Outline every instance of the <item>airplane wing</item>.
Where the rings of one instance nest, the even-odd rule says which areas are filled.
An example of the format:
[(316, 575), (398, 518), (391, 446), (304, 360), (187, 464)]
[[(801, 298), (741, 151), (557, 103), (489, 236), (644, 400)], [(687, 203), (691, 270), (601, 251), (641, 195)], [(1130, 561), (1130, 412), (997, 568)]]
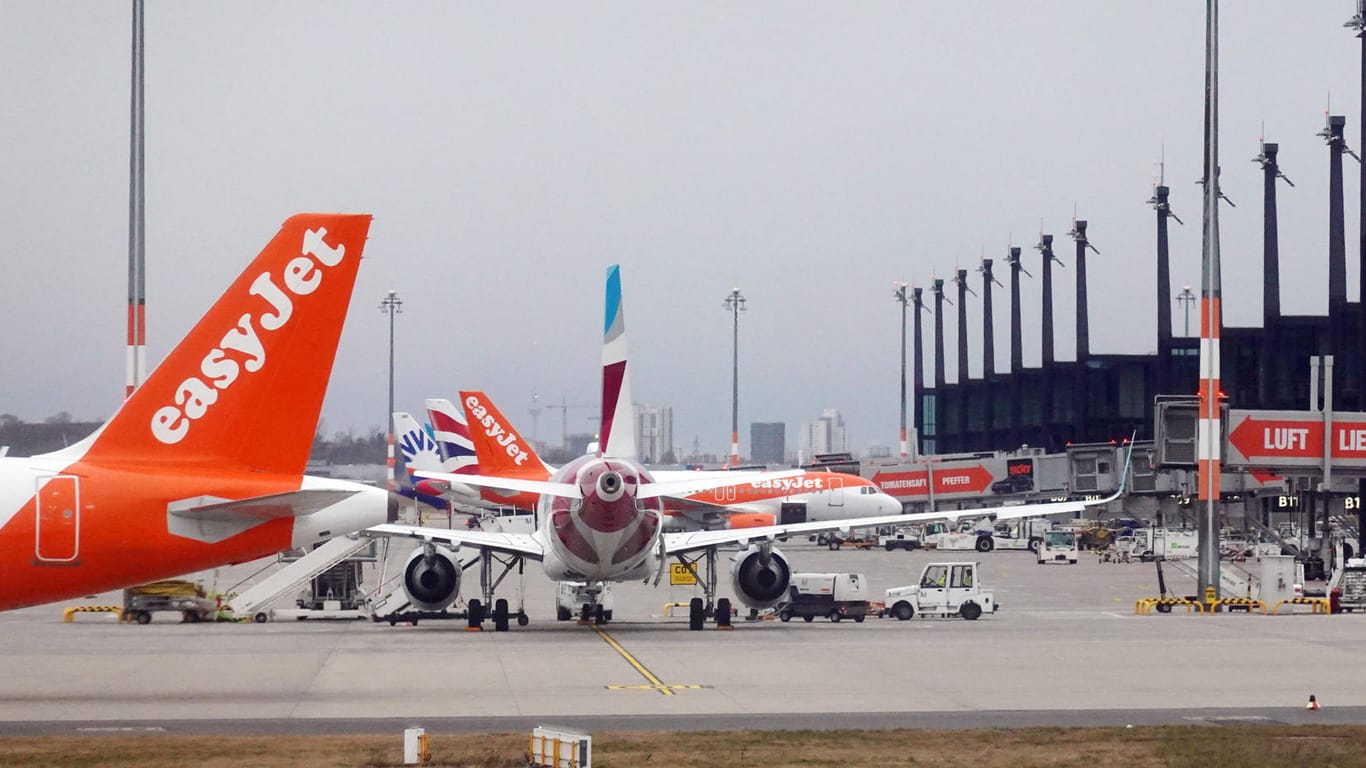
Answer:
[(405, 537), (421, 541), (444, 544), (456, 549), (465, 546), (488, 549), (493, 551), (517, 555), (538, 561), (544, 558), (543, 546), (530, 534), (506, 533), (472, 530), (457, 530), (397, 524), (383, 524), (366, 529), (363, 534), (373, 536)]
[(413, 471), (412, 476), (420, 478), (438, 480), (453, 484), (459, 484), (511, 491), (550, 495), (568, 498), (581, 498), (582, 494), (577, 486), (572, 484), (517, 478), (464, 474), (459, 474), (431, 471)]
[(1007, 519), (1079, 512), (1089, 505), (1099, 504), (1119, 498), (1119, 493), (1105, 499), (1093, 501), (1074, 501), (893, 515), (735, 529), (672, 533), (664, 533), (664, 546), (666, 555), (674, 555), (731, 543), (745, 544), (790, 536), (836, 531), (846, 533), (852, 529), (904, 524), (943, 519), (954, 520), (961, 517), (991, 516), (997, 519)]

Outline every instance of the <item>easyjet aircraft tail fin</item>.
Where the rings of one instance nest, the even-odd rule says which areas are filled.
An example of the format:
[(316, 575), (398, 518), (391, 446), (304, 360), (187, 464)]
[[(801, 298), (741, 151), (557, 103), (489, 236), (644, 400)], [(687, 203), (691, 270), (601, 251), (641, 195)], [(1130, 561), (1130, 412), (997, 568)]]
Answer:
[(496, 408), (486, 394), (480, 391), (461, 391), (459, 395), (468, 421), (469, 433), (477, 459), (480, 474), (497, 477), (525, 477), (544, 480), (553, 472), (539, 457), (530, 443), (521, 436), (506, 417)]
[[(86, 442), (85, 461), (206, 465), (288, 474), (302, 474), (309, 454), (372, 217), (364, 214), (299, 214), (288, 219), (278, 233), (102, 429)], [(206, 242), (214, 229), (204, 229)]]
[(619, 264), (607, 268), (605, 295), (605, 324), (602, 357), (602, 405), (599, 440), (600, 454), (610, 458), (636, 459), (635, 429), (627, 363), (625, 327)]

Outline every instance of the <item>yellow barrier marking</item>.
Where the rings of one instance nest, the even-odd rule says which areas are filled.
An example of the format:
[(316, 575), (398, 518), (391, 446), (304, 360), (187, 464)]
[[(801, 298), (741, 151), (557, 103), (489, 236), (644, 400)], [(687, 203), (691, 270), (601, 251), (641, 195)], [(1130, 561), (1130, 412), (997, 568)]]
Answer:
[(594, 625), (594, 631), (648, 681), (650, 685), (611, 685), (605, 686), (610, 690), (658, 690), (662, 695), (673, 696), (675, 690), (684, 690), (701, 689), (702, 685), (674, 685), (666, 684), (651, 672), (604, 630)]

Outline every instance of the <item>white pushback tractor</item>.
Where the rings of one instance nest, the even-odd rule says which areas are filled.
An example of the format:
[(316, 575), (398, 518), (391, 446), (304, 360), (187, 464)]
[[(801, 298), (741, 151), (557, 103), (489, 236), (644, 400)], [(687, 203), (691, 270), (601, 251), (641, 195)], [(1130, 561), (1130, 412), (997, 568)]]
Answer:
[(887, 589), (885, 596), (886, 611), (899, 620), (909, 620), (916, 615), (949, 617), (958, 616), (967, 620), (975, 620), (985, 613), (994, 613), (998, 608), (993, 592), (982, 589), (978, 577), (978, 564), (974, 562), (944, 562), (926, 564), (917, 584)]

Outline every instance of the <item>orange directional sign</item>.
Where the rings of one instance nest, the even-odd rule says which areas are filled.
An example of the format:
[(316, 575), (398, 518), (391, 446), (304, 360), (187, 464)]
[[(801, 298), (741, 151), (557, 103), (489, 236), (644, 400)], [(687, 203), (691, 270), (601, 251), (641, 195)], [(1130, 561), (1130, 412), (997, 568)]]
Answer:
[[(1230, 414), (1225, 465), (1268, 467), (1322, 466), (1324, 458), (1324, 422), (1321, 414), (1307, 411), (1246, 411), (1232, 410)], [(1366, 468), (1366, 413), (1334, 413), (1328, 447), (1334, 466), (1346, 468)]]
[[(992, 473), (979, 463), (969, 466), (937, 466), (932, 470), (935, 496), (958, 494), (980, 495), (992, 485), (993, 479)], [(872, 481), (887, 493), (899, 497), (928, 497), (930, 470), (914, 470), (913, 471), (879, 472), (873, 476)]]

